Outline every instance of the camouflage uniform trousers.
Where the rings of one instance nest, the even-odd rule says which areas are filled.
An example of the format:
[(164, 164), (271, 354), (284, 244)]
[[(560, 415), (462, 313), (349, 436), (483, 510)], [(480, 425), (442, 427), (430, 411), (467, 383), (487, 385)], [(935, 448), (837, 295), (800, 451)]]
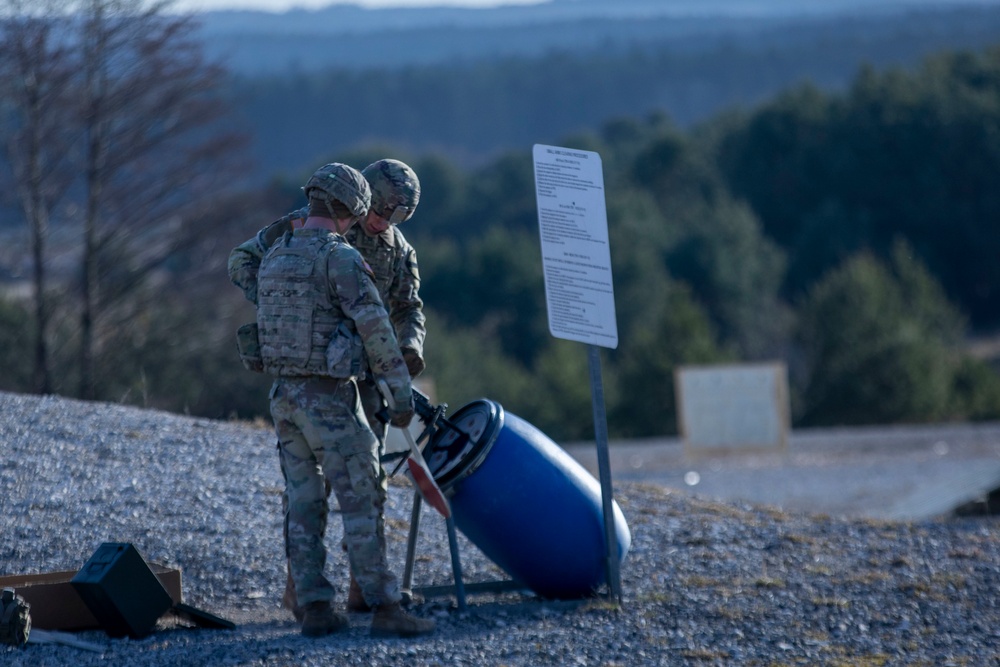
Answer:
[(377, 443), (361, 411), (356, 384), (352, 381), (323, 378), (295, 379), (283, 378), (276, 381), (271, 392), (271, 412), (277, 435), (281, 468), (285, 477), (287, 498), (286, 547), (299, 605), (332, 600), (334, 589), (325, 576), (326, 552), (324, 536), (329, 508), (326, 487), (328, 481), (339, 506), (351, 570), (369, 605), (397, 602), (400, 598), (398, 581), (388, 568), (383, 515), (386, 493), (380, 484), (380, 466), (377, 457)]
[[(357, 381), (360, 400), (366, 419), (378, 442), (377, 455), (380, 461), (385, 451), (385, 445), (389, 425), (378, 418), (377, 414), (384, 406), (383, 398), (373, 378), (369, 375)], [(378, 471), (378, 482), (384, 493), (388, 493), (388, 476), (384, 467), (380, 463)], [(344, 551), (348, 550), (346, 535), (341, 544)]]
[[(378, 441), (378, 452), (379, 460), (384, 454), (388, 427), (387, 423), (378, 418), (377, 413), (383, 409), (384, 405), (383, 399), (373, 378), (369, 375), (357, 381), (361, 404), (366, 418), (370, 427)], [(385, 470), (380, 465), (379, 476), (379, 482), (383, 489), (387, 489), (387, 476)]]
[[(384, 406), (382, 397), (374, 381), (370, 376), (357, 381), (361, 403), (368, 423), (378, 441), (378, 455), (380, 460), (384, 453), (388, 428), (387, 424), (379, 419), (376, 415)], [(284, 520), (284, 537), (286, 548), (286, 556), (288, 556), (288, 495), (287, 491), (282, 494), (282, 504)], [(388, 476), (384, 467), (379, 465), (379, 485), (387, 495), (388, 488)], [(323, 515), (327, 514), (329, 510), (328, 502), (324, 502), (323, 509)], [(330, 483), (326, 482), (326, 495), (329, 496), (331, 492)], [(342, 540), (341, 546), (344, 551), (348, 550), (346, 540)], [(282, 463), (282, 473), (287, 482), (287, 476)]]

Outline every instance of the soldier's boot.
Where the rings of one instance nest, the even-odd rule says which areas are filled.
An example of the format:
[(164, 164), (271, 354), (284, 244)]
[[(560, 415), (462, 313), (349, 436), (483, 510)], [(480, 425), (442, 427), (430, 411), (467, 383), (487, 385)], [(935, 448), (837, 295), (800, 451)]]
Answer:
[(431, 619), (424, 619), (413, 616), (405, 612), (397, 602), (375, 606), (370, 633), (374, 637), (394, 636), (409, 637), (430, 633), (435, 629), (435, 622)]
[(360, 587), (353, 575), (350, 576), (350, 583), (346, 607), (348, 612), (357, 613), (365, 613), (370, 612), (372, 608), (366, 602)]
[(304, 612), (297, 602), (297, 596), (294, 583), (289, 568), (287, 576), (286, 585), (282, 600), (282, 606), (292, 612), (296, 621), (300, 623), (303, 621)]
[(346, 616), (333, 611), (328, 601), (317, 601), (305, 605), (303, 610), (302, 631), (303, 636), (315, 638), (329, 635), (347, 627), (349, 622)]

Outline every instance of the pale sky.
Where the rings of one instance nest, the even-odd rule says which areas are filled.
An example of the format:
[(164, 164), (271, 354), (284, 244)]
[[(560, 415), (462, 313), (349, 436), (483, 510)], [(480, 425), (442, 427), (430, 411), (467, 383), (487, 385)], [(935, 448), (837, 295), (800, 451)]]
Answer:
[(335, 4), (351, 4), (371, 8), (444, 6), (461, 7), (491, 7), (501, 5), (514, 5), (537, 4), (541, 0), (352, 0), (348, 2), (332, 0), (176, 0), (175, 5), (178, 9), (189, 11), (207, 11), (225, 9), (248, 9), (281, 12), (294, 8), (314, 9)]

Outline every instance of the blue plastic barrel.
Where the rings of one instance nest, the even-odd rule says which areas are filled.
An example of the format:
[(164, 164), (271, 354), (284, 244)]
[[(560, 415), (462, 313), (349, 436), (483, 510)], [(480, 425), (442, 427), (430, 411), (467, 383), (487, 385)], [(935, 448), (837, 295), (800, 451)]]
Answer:
[[(448, 421), (454, 428), (444, 427), (433, 435), (424, 453), (431, 472), (449, 499), (456, 527), (515, 581), (547, 599), (570, 599), (594, 595), (606, 582), (606, 546), (601, 485), (587, 470), (537, 428), (488, 399), (479, 399), (462, 407)], [(618, 504), (613, 504), (618, 555), (623, 561), (631, 543), (631, 534)]]

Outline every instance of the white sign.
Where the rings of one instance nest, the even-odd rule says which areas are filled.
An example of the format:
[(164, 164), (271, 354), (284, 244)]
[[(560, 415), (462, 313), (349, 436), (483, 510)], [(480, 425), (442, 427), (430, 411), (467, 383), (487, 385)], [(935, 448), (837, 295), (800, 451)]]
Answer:
[(676, 398), (681, 431), (688, 455), (700, 450), (748, 450), (785, 449), (787, 443), (788, 409), (787, 371), (783, 363), (773, 363), (686, 367), (675, 369)]
[(544, 277), (550, 332), (554, 337), (616, 349), (618, 341), (601, 157), (595, 152), (536, 144), (533, 148), (535, 183)]

